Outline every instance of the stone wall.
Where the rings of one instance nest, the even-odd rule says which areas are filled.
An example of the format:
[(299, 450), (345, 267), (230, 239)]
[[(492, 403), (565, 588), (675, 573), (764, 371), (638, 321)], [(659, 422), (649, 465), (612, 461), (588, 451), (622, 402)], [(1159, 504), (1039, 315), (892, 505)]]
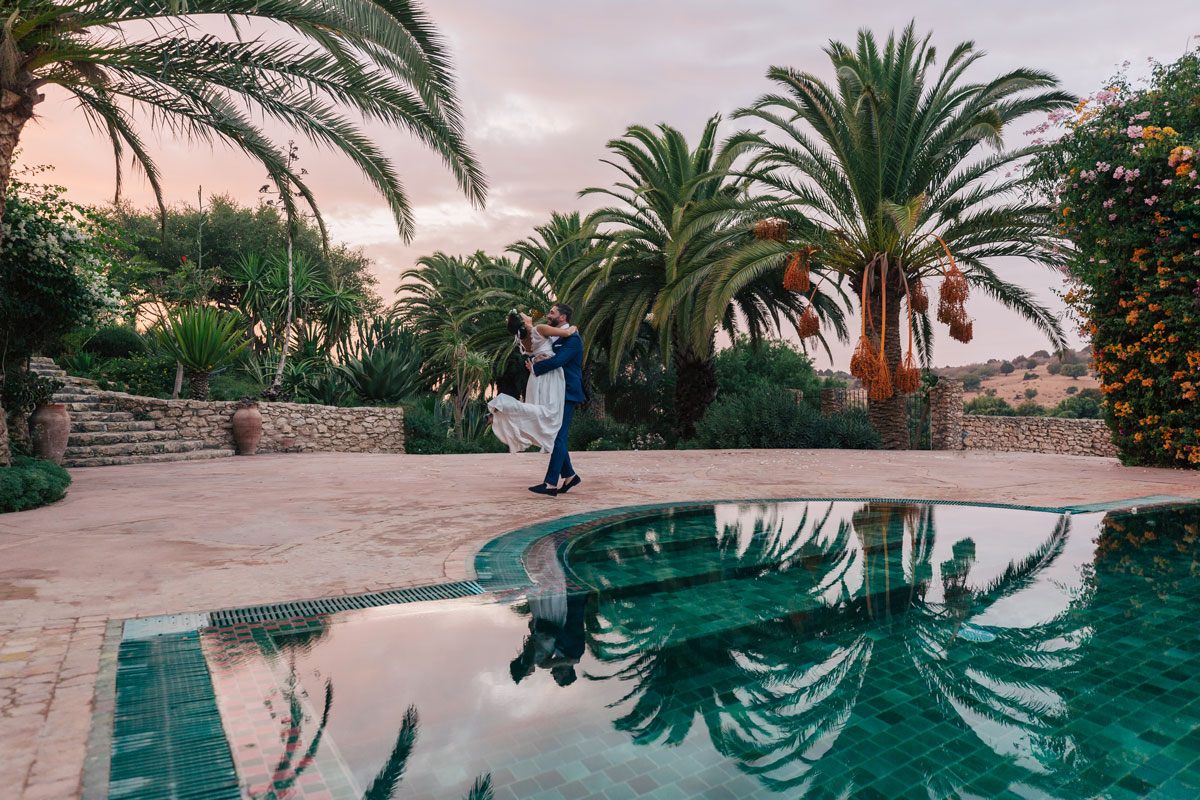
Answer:
[(930, 387), (929, 404), (930, 416), (931, 450), (957, 450), (963, 448), (963, 387), (960, 381), (944, 379)]
[(967, 449), (995, 450), (1094, 456), (1117, 456), (1108, 426), (1101, 420), (1040, 417), (1009, 417), (974, 415), (967, 414), (963, 416), (962, 429), (967, 435), (962, 445)]
[[(258, 452), (351, 452), (404, 453), (403, 409), (399, 408), (367, 407), (344, 408), (306, 404), (261, 402), (258, 407), (263, 418), (263, 433)], [(229, 447), (233, 445), (232, 417), (237, 408), (237, 402), (214, 402), (153, 399), (115, 392), (97, 392), (94, 396), (99, 403), (109, 404), (118, 410), (132, 412), (139, 419), (155, 421), (157, 429), (177, 431), (183, 439), (203, 441), (206, 447)]]
[(847, 402), (847, 392), (845, 388), (829, 387), (822, 387), (819, 394), (820, 400), (820, 413), (826, 417), (844, 410)]

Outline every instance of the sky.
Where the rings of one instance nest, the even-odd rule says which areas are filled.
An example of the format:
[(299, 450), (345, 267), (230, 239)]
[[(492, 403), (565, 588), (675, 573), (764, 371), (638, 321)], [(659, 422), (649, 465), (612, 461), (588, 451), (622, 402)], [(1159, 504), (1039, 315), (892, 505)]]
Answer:
[[(766, 0), (518, 0), (438, 0), (423, 4), (446, 39), (454, 60), (469, 141), (489, 179), (486, 209), (472, 208), (438, 158), (401, 132), (370, 129), (398, 168), (415, 211), (417, 234), (409, 244), (401, 241), (386, 205), (344, 157), (301, 142), (301, 161), (334, 238), (362, 248), (375, 262), (381, 296), (390, 303), (401, 273), (420, 256), (440, 250), (457, 255), (482, 250), (493, 253), (528, 235), (554, 211), (591, 210), (601, 201), (577, 196), (580, 188), (611, 185), (617, 171), (601, 162), (607, 141), (619, 137), (630, 124), (670, 123), (694, 141), (710, 115), (722, 113), (724, 135), (742, 126), (731, 114), (772, 88), (764, 76), (770, 66), (787, 66), (828, 77), (831, 71), (822, 49), (830, 39), (852, 42), (858, 28), (869, 27), (881, 36), (914, 20), (943, 54), (965, 39), (988, 53), (968, 75), (982, 81), (1016, 66), (1036, 67), (1056, 74), (1065, 89), (1081, 96), (1097, 90), (1128, 59), (1132, 76), (1145, 75), (1147, 59), (1174, 60), (1200, 31), (1194, 0), (1158, 0), (1152, 18), (1138, 18), (1128, 3), (1088, 0), (995, 3)], [(54, 179), (79, 203), (106, 202), (112, 198), (114, 169), (106, 141), (91, 130), (62, 92), (51, 88), (21, 140), (21, 163), (55, 165)], [(162, 171), (168, 202), (194, 202), (199, 188), (254, 204), (263, 170), (232, 150), (189, 143), (151, 132), (148, 136)], [(939, 336), (933, 363), (958, 364), (1049, 349), (1045, 337), (1013, 313), (977, 293), (968, 306), (975, 319), (975, 340), (967, 346)], [(1034, 291), (1042, 302), (1061, 313), (1061, 279), (1043, 267), (1011, 259), (995, 265), (1004, 277)], [(140, 177), (127, 173), (124, 196), (142, 206), (152, 202), (152, 195)], [(823, 353), (816, 354), (817, 367), (847, 368), (850, 347), (835, 347), (833, 362)], [(1024, 130), (1043, 120), (1029, 117), (1006, 133), (1006, 145), (1020, 145)], [(285, 128), (266, 128), (281, 145), (289, 138)], [(1082, 343), (1067, 323), (1074, 347)]]

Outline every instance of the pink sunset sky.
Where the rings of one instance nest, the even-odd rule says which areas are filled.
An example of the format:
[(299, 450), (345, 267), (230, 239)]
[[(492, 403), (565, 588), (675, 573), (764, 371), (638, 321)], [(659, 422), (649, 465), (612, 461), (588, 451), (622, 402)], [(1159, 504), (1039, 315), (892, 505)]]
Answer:
[[(1136, 19), (1129, 4), (1109, 2), (1013, 2), (993, 4), (929, 1), (911, 3), (681, 0), (550, 1), (440, 0), (423, 4), (448, 41), (455, 62), (468, 135), (491, 185), (486, 210), (472, 209), (437, 158), (401, 132), (373, 131), (397, 164), (415, 210), (418, 233), (409, 245), (400, 240), (386, 205), (343, 157), (301, 144), (302, 162), (335, 238), (362, 248), (375, 261), (381, 295), (390, 303), (401, 272), (419, 256), (441, 250), (451, 253), (498, 252), (546, 220), (551, 211), (591, 210), (600, 201), (576, 196), (583, 187), (612, 184), (616, 170), (601, 163), (607, 141), (621, 135), (627, 125), (668, 122), (695, 140), (705, 120), (717, 111), (725, 115), (724, 134), (740, 126), (728, 116), (771, 88), (764, 76), (772, 64), (830, 75), (823, 47), (830, 38), (851, 42), (858, 28), (868, 26), (881, 35), (914, 19), (943, 54), (960, 41), (970, 39), (989, 54), (967, 75), (981, 81), (1018, 65), (1056, 73), (1067, 90), (1081, 95), (1093, 92), (1127, 59), (1133, 76), (1145, 75), (1147, 57), (1173, 61), (1200, 30), (1194, 0), (1159, 0), (1151, 17)], [(21, 141), (23, 164), (54, 164), (54, 177), (77, 202), (107, 202), (113, 191), (113, 164), (105, 139), (95, 135), (61, 92), (51, 89)], [(263, 180), (262, 169), (236, 153), (150, 133), (169, 202), (194, 202), (198, 187), (254, 203)], [(950, 340), (939, 327), (934, 364), (951, 364), (1024, 354), (1049, 347), (1045, 339), (1022, 319), (977, 293), (969, 306), (976, 318), (974, 342), (966, 346)], [(1059, 277), (1036, 265), (1013, 261), (995, 265), (1004, 276), (1035, 291), (1044, 302), (1061, 311)], [(139, 177), (129, 174), (125, 195), (141, 205), (153, 198)], [(1015, 146), (1039, 119), (1027, 119), (1008, 132), (1005, 143)], [(848, 348), (835, 347), (833, 367), (847, 368)], [(290, 137), (284, 128), (267, 129), (282, 145)], [(817, 354), (817, 367), (832, 366), (823, 352)]]

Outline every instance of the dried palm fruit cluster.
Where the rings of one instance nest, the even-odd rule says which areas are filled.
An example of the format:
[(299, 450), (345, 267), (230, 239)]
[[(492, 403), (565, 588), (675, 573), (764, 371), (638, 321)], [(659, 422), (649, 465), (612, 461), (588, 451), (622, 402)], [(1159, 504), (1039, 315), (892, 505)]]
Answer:
[(783, 282), (784, 288), (790, 291), (801, 292), (808, 292), (811, 286), (810, 271), (810, 258), (816, 249), (808, 248), (795, 251), (789, 255)]
[(967, 344), (973, 337), (973, 323), (966, 312), (965, 303), (969, 293), (969, 285), (965, 276), (957, 266), (945, 242), (938, 238), (945, 250), (947, 262), (942, 262), (943, 270), (943, 280), (940, 287), (937, 320), (948, 325), (951, 338)]
[(754, 228), (754, 236), (760, 240), (768, 240), (780, 242), (785, 242), (788, 237), (788, 223), (781, 219), (770, 218), (761, 221), (756, 224)]
[(802, 339), (818, 336), (820, 329), (820, 321), (814, 306), (810, 302), (798, 319), (796, 328), (798, 336)]
[(927, 313), (929, 306), (929, 298), (922, 281), (917, 277), (908, 287), (907, 293), (910, 312), (923, 313)]

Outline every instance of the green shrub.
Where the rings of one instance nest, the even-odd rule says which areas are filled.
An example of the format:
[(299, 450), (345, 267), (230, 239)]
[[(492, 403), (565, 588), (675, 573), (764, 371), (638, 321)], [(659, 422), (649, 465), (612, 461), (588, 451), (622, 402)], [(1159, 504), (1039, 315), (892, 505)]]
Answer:
[(100, 328), (83, 345), (82, 351), (94, 354), (102, 358), (126, 358), (146, 352), (146, 343), (140, 334), (132, 327), (121, 325), (112, 325)]
[(348, 362), (340, 368), (343, 378), (350, 389), (368, 404), (394, 404), (414, 395), (422, 386), (421, 368), (422, 364), (421, 351), (414, 347), (378, 348)]
[(967, 414), (994, 416), (1016, 416), (1016, 410), (1006, 401), (1002, 398), (991, 396), (981, 396), (973, 399), (965, 404), (964, 409)]
[(61, 356), (56, 359), (58, 365), (71, 376), (93, 378), (98, 377), (106, 360), (93, 352), (80, 351), (68, 356)]
[(586, 413), (578, 413), (574, 416), (568, 436), (568, 450), (584, 451), (592, 449), (592, 443), (602, 439), (615, 445), (598, 449), (630, 449), (631, 441), (636, 434), (630, 426), (626, 426), (607, 416), (602, 419)]
[(827, 418), (806, 404), (798, 403), (793, 393), (784, 388), (761, 385), (743, 393), (719, 398), (707, 411), (697, 427), (696, 441), (703, 447), (709, 449), (821, 448), (842, 447), (870, 448), (879, 446), (877, 433), (873, 438), (863, 430), (863, 426), (870, 427), (864, 416), (848, 419), (855, 412), (847, 412)]
[(628, 443), (619, 439), (612, 439), (603, 437), (594, 440), (587, 445), (587, 451), (611, 451), (626, 450), (630, 449)]
[(747, 337), (739, 337), (731, 346), (717, 353), (715, 364), (719, 393), (725, 395), (747, 392), (763, 385), (798, 390), (804, 392), (804, 402), (814, 408), (819, 408), (820, 379), (813, 368), (811, 359), (787, 342), (777, 340), (754, 343)]
[(1024, 390), (1024, 395), (1026, 399), (1031, 400), (1038, 395), (1038, 389), (1030, 387)]
[(28, 510), (61, 500), (72, 480), (67, 471), (53, 462), (24, 456), (16, 456), (10, 467), (0, 467), (0, 513)]
[(1022, 417), (1039, 416), (1047, 416), (1047, 411), (1044, 407), (1029, 399), (1017, 406), (1014, 411), (1014, 415)]
[[(1080, 394), (1066, 398), (1049, 412), (1049, 416), (1065, 418), (1075, 418), (1098, 419), (1102, 417), (1102, 404), (1098, 399)], [(1072, 389), (1076, 387), (1068, 387)]]
[(1052, 362), (1047, 365), (1047, 372), (1052, 375), (1059, 374), (1063, 368), (1063, 364), (1060, 362)]
[(294, 402), (343, 407), (350, 407), (363, 404), (361, 400), (340, 372), (330, 370), (307, 375), (296, 384), (293, 393)]
[(978, 374), (968, 373), (962, 377), (961, 381), (965, 391), (977, 391), (981, 385), (981, 378)]
[(262, 385), (252, 380), (239, 371), (229, 370), (228, 369), (212, 373), (210, 381), (210, 399), (216, 401), (234, 401), (246, 396), (254, 397), (263, 389)]
[(172, 357), (161, 355), (144, 355), (139, 357), (110, 359), (102, 364), (100, 373), (96, 376), (101, 389), (120, 391), (143, 396), (156, 397), (169, 397), (173, 390), (176, 371), (176, 362)]
[(882, 449), (881, 437), (871, 423), (865, 409), (861, 408), (851, 408), (826, 417), (828, 428), (828, 447), (844, 449)]
[(1034, 380), (1038, 378), (1037, 372), (1027, 371), (1023, 376), (1022, 380)]
[(1069, 395), (1074, 395), (1079, 389), (1075, 386), (1068, 386), (1065, 392)]
[(405, 442), (405, 452), (413, 454), (457, 454), (507, 452), (507, 447), (495, 437), (483, 422), (485, 409), (469, 408), (464, 420), (464, 430), (470, 435), (460, 440), (453, 435), (453, 415), (449, 403), (432, 395), (426, 395), (404, 404)]
[(1076, 379), (1087, 374), (1087, 367), (1083, 364), (1067, 364), (1062, 367), (1062, 374), (1073, 379)]
[(1000, 365), (999, 370), (1002, 374), (1011, 374), (1015, 369), (1014, 365), (1010, 362), (1006, 361)]

